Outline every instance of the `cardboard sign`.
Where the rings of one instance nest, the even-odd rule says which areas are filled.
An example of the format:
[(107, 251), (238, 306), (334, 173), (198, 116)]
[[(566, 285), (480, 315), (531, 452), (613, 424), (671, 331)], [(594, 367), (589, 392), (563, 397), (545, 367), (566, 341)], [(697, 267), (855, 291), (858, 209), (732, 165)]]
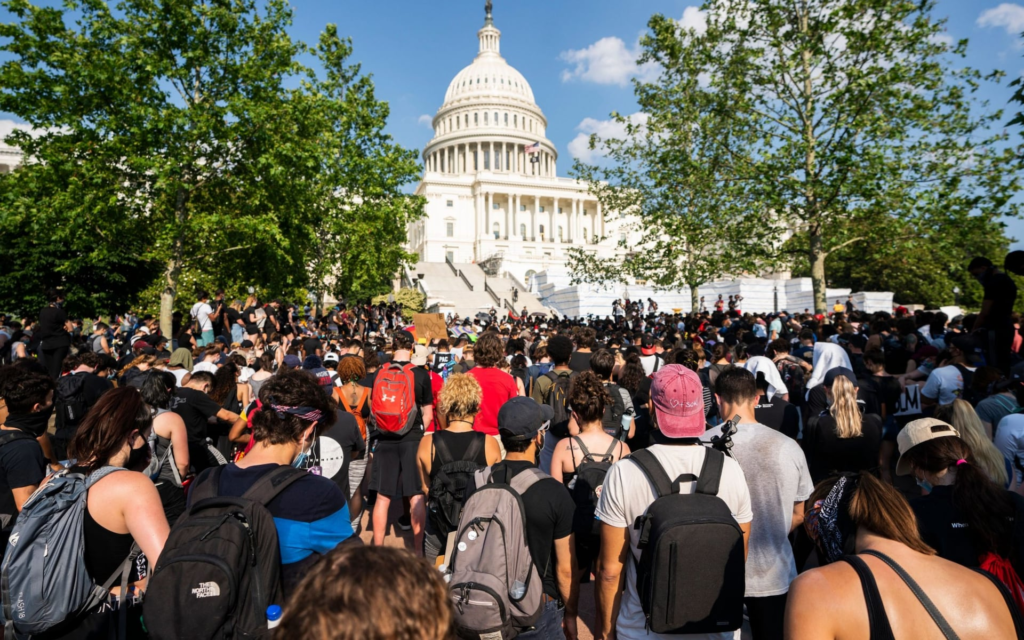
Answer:
[(414, 314), (413, 319), (413, 323), (416, 328), (416, 335), (417, 339), (426, 339), (428, 344), (434, 339), (448, 339), (447, 325), (442, 314)]
[(916, 385), (912, 385), (907, 387), (901, 395), (895, 416), (904, 416), (917, 415), (922, 413), (921, 408), (920, 387)]

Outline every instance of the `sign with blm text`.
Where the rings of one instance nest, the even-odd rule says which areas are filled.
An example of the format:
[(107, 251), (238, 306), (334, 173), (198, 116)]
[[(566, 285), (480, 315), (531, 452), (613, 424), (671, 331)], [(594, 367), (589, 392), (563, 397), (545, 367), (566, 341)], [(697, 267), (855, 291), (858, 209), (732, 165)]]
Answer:
[(921, 404), (920, 387), (916, 385), (912, 385), (905, 388), (900, 397), (899, 404), (895, 416), (907, 416), (918, 415), (922, 413)]

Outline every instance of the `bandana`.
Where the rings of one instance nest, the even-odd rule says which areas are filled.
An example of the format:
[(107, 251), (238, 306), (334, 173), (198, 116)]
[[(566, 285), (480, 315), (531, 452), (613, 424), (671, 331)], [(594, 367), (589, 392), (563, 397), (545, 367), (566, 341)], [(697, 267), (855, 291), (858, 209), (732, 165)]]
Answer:
[(826, 562), (831, 563), (842, 559), (846, 553), (846, 541), (855, 532), (855, 526), (848, 514), (849, 503), (858, 484), (857, 477), (842, 476), (837, 482), (825, 499), (816, 502), (807, 519), (808, 528)]
[(293, 415), (304, 421), (311, 422), (317, 422), (324, 416), (320, 410), (306, 406), (289, 406), (276, 404), (272, 398), (268, 398), (269, 402), (266, 406), (275, 412), (278, 418), (283, 420), (286, 414)]

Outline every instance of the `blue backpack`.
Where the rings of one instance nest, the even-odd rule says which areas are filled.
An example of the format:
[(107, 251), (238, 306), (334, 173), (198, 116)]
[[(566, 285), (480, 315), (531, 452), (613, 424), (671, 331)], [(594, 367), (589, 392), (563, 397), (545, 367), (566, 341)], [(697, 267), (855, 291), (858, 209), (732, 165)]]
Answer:
[[(129, 555), (103, 585), (97, 585), (86, 569), (84, 554), (84, 519), (88, 489), (99, 480), (114, 472), (125, 469), (118, 467), (104, 467), (90, 474), (74, 473), (66, 469), (55, 474), (25, 502), (13, 528), (0, 570), (0, 591), (2, 595), (2, 617), (6, 638), (24, 638), (47, 631), (68, 619), (88, 613), (108, 598), (111, 587), (119, 577), (122, 591), (126, 592), (128, 575), (140, 549), (134, 544)], [(121, 607), (123, 630), (127, 609)]]

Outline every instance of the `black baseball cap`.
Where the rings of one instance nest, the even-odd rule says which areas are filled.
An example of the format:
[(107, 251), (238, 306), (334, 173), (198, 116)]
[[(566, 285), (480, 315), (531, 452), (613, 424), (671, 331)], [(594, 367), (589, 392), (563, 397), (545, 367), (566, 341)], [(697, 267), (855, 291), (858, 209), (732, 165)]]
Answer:
[(838, 377), (845, 377), (851, 382), (853, 386), (857, 387), (859, 383), (855, 374), (852, 370), (844, 367), (836, 367), (827, 372), (824, 379), (824, 385), (830, 388)]
[(550, 422), (553, 417), (553, 409), (548, 405), (538, 403), (530, 397), (515, 397), (505, 403), (500, 409), (497, 417), (499, 431), (506, 435), (519, 438), (527, 438), (535, 436), (545, 424)]

